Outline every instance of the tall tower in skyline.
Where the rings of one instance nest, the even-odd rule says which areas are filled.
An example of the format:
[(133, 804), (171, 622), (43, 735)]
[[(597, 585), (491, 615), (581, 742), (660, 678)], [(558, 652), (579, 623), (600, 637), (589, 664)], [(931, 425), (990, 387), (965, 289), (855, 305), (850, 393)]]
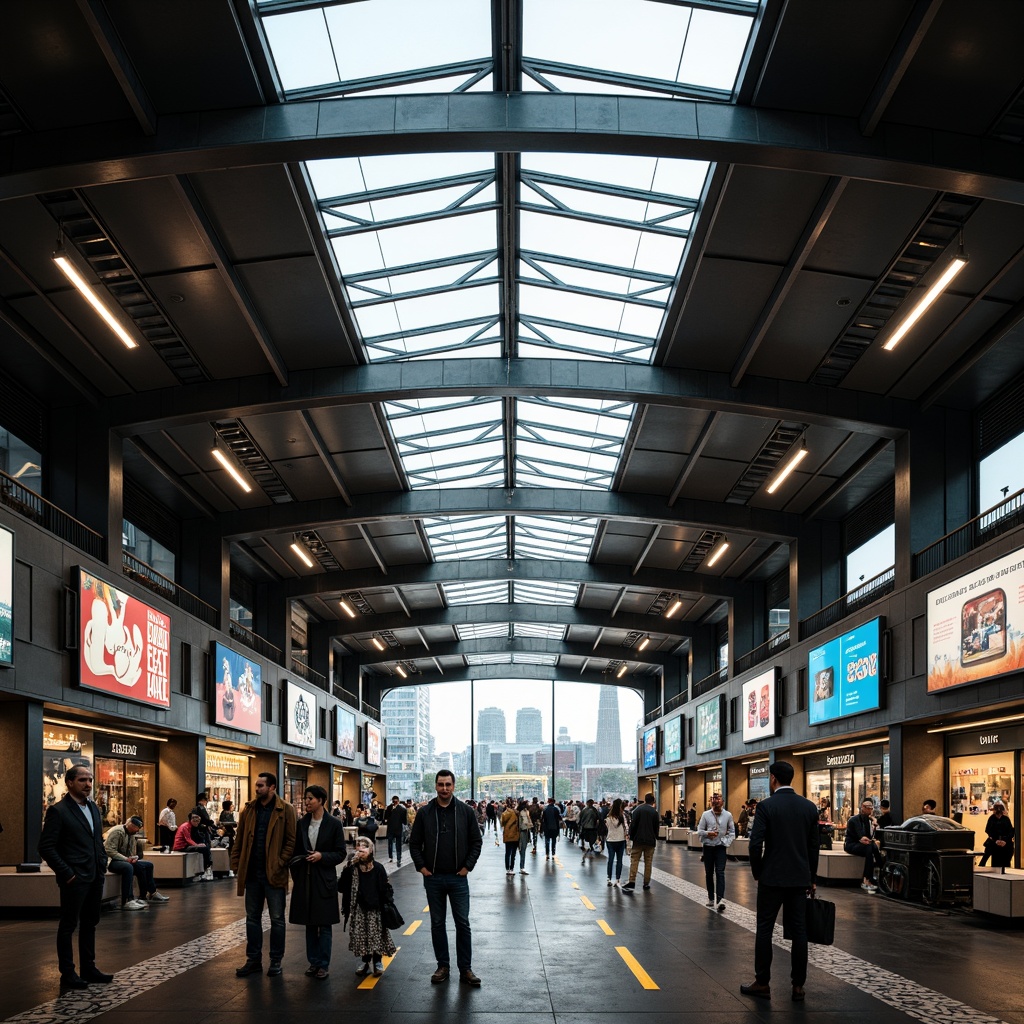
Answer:
[(542, 725), (542, 716), (539, 708), (522, 708), (517, 711), (516, 722), (516, 744), (524, 744), (539, 745), (543, 744)]
[(618, 687), (610, 685), (601, 685), (600, 688), (595, 751), (596, 764), (622, 764), (622, 753), (619, 717)]
[(506, 744), (506, 724), (504, 711), (496, 707), (481, 708), (478, 713), (476, 739), (477, 744)]

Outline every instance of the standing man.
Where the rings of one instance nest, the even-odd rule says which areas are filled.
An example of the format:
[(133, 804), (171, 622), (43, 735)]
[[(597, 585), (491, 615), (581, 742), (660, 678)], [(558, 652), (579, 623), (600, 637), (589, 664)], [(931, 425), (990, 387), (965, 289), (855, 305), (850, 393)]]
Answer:
[(246, 929), (246, 962), (235, 971), (238, 978), (261, 972), (263, 937), (262, 915), (265, 902), (270, 916), (270, 963), (267, 973), (271, 977), (281, 975), (285, 943), (285, 901), (289, 880), (288, 865), (295, 851), (297, 818), (293, 807), (276, 795), (277, 779), (273, 773), (261, 772), (255, 782), (256, 798), (248, 803), (241, 812), (235, 842), (231, 849), (231, 868), (237, 875), (237, 894), (245, 897)]
[(644, 800), (644, 804), (636, 807), (631, 814), (629, 831), (632, 842), (630, 854), (630, 869), (627, 883), (621, 888), (622, 892), (632, 895), (635, 888), (635, 882), (641, 856), (644, 860), (644, 871), (643, 890), (650, 891), (653, 856), (655, 851), (660, 821), (654, 805), (655, 801), (653, 793), (646, 793)]
[(456, 932), (456, 958), (461, 982), (476, 987), (481, 986), (481, 979), (472, 971), (472, 949), (469, 910), (470, 899), (468, 873), (474, 868), (482, 849), (482, 836), (473, 810), (454, 797), (454, 774), (443, 768), (435, 777), (436, 797), (418, 810), (411, 830), (409, 850), (416, 868), (423, 876), (430, 914), (432, 943), (438, 969), (431, 976), (431, 984), (447, 982), (450, 976), (450, 954), (446, 928), (447, 904), (450, 900)]
[[(121, 875), (121, 909), (132, 911), (146, 909), (148, 903), (165, 903), (169, 901), (167, 897), (157, 891), (154, 879), (154, 863), (142, 859), (139, 854), (137, 834), (143, 827), (143, 819), (134, 815), (125, 824), (112, 827), (107, 834), (104, 846), (109, 859), (109, 870)], [(137, 877), (139, 884), (139, 899), (134, 899), (134, 881)]]
[[(99, 920), (107, 859), (102, 836), (102, 822), (98, 807), (89, 799), (93, 785), (93, 776), (90, 768), (78, 765), (65, 772), (66, 795), (48, 808), (38, 848), (39, 854), (54, 872), (60, 891), (60, 916), (57, 933), (57, 951), (62, 989), (83, 989), (90, 983), (110, 983), (114, 976), (98, 970), (95, 963), (95, 930)], [(79, 958), (81, 974), (75, 972), (72, 937), (79, 927)]]
[[(594, 805), (593, 799), (588, 799), (578, 818), (581, 837), (581, 845), (583, 849), (582, 861), (585, 861), (588, 851), (593, 857), (595, 854), (594, 844), (597, 840), (598, 827), (600, 820), (600, 813)], [(589, 852), (587, 848), (589, 843)]]
[(803, 1001), (807, 969), (806, 900), (808, 893), (814, 891), (819, 852), (818, 841), (818, 810), (812, 802), (796, 794), (791, 785), (795, 770), (789, 762), (777, 761), (769, 768), (769, 780), (772, 796), (758, 805), (749, 842), (750, 867), (758, 886), (756, 907), (755, 982), (740, 986), (740, 993), (770, 999), (773, 930), (779, 909), (783, 910), (783, 923), (791, 937), (791, 973), (793, 1001)]
[(717, 883), (717, 911), (721, 913), (725, 908), (725, 872), (727, 857), (727, 850), (736, 837), (735, 825), (731, 813), (723, 808), (723, 798), (721, 793), (714, 793), (712, 797), (711, 808), (704, 812), (698, 825), (698, 836), (702, 845), (702, 857), (705, 869), (706, 887), (708, 896), (707, 907), (714, 908), (716, 904), (715, 896)]
[(874, 882), (875, 871), (882, 867), (883, 861), (875, 834), (876, 826), (873, 814), (875, 809), (871, 798), (861, 801), (860, 812), (857, 816), (851, 817), (847, 825), (844, 847), (846, 853), (863, 858), (864, 862), (861, 889), (872, 894), (878, 890)]
[(562, 814), (555, 802), (553, 797), (549, 797), (547, 803), (542, 812), (542, 824), (545, 840), (545, 860), (555, 856), (557, 843), (560, 832), (562, 820)]
[(391, 804), (384, 812), (384, 820), (386, 827), (386, 834), (388, 849), (388, 858), (391, 862), (397, 849), (397, 866), (401, 868), (402, 858), (402, 841), (404, 829), (408, 820), (407, 811), (397, 795), (393, 795)]

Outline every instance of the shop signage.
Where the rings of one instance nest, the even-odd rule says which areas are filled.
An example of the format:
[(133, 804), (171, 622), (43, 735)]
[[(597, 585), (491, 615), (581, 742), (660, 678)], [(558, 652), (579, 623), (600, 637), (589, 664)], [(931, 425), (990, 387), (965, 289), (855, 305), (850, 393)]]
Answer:
[(755, 765), (749, 766), (748, 778), (753, 778), (765, 776), (769, 775), (769, 764), (764, 764), (762, 765)]
[(98, 757), (106, 757), (138, 759), (149, 762), (154, 762), (158, 761), (157, 748), (157, 742), (127, 738), (96, 732), (94, 736), (94, 755)]
[(808, 703), (809, 723), (813, 725), (878, 709), (881, 703), (880, 683), (882, 675), (880, 643), (884, 625), (882, 619), (874, 619), (811, 651), (808, 656)]
[(840, 754), (828, 755), (826, 759), (826, 767), (835, 767), (849, 765), (853, 765), (856, 760), (856, 754), (852, 752)]
[(79, 567), (78, 572), (79, 613), (78, 634), (78, 659), (79, 683), (82, 687), (156, 707), (170, 708), (170, 646), (171, 622), (168, 616)]
[(928, 667), (927, 692), (934, 693), (1020, 670), (1019, 650), (1024, 620), (1024, 548), (959, 578), (928, 594), (926, 607), (927, 661)]
[(714, 783), (720, 783), (722, 780), (722, 773), (721, 769), (715, 769), (717, 770), (705, 773), (705, 778), (707, 782)]
[(947, 735), (947, 753), (954, 755), (968, 754), (983, 751), (1010, 751), (1024, 748), (1024, 726), (1011, 725), (1002, 728), (997, 732), (972, 732)]
[(207, 748), (206, 757), (206, 774), (219, 774), (238, 777), (249, 777), (249, 758), (244, 755), (239, 755), (221, 751), (212, 751)]
[(741, 700), (742, 738), (745, 743), (752, 742), (776, 736), (777, 727), (777, 687), (778, 670), (774, 667), (743, 684)]

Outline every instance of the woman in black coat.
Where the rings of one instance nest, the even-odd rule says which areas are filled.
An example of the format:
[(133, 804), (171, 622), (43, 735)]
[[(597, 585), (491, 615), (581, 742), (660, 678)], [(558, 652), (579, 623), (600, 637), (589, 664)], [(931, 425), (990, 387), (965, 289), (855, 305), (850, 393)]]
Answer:
[(307, 974), (323, 980), (328, 977), (332, 945), (332, 925), (340, 922), (337, 876), (337, 868), (345, 857), (345, 840), (342, 821), (324, 812), (328, 794), (323, 787), (314, 784), (305, 790), (305, 814), (297, 823), (295, 855), (291, 867), (293, 886), (289, 915), (290, 923), (306, 925)]
[(1007, 867), (1012, 865), (1014, 846), (1015, 829), (1005, 811), (1005, 806), (998, 801), (993, 804), (993, 813), (989, 817), (985, 828), (987, 836), (984, 846), (987, 858), (990, 854), (993, 867)]

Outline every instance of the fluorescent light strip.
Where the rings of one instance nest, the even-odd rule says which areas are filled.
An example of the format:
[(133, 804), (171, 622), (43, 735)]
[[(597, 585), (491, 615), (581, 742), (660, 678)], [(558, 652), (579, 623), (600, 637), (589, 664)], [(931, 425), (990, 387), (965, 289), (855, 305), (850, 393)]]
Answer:
[(928, 734), (942, 733), (966, 730), (1015, 721), (1024, 720), (1024, 714), (1007, 716), (953, 725), (938, 727), (926, 730)]
[(823, 753), (888, 742), (888, 736), (879, 736), (874, 738), (861, 741), (843, 743), (828, 747), (803, 750), (795, 750), (792, 752), (794, 756), (806, 756), (819, 753)]
[(794, 454), (767, 489), (767, 494), (773, 494), (807, 455), (808, 451), (805, 446), (801, 446)]
[(297, 542), (293, 542), (290, 546), (291, 549), (300, 560), (309, 568), (313, 568), (314, 564), (304, 548)]
[(958, 256), (952, 260), (943, 273), (922, 297), (883, 345), (884, 350), (889, 351), (893, 350), (896, 346), (925, 313), (968, 262), (967, 258), (963, 256)]
[(356, 613), (353, 608), (346, 600), (342, 599), (339, 603), (342, 609), (350, 618), (356, 618)]
[(682, 604), (681, 599), (675, 599), (672, 605), (665, 613), (665, 618), (671, 618), (681, 608)]
[(382, 653), (385, 649), (385, 645), (375, 636), (371, 638), (371, 642), (376, 649)]
[(396, 664), (396, 671), (399, 676), (404, 679), (408, 677), (408, 675), (406, 671), (401, 664)]
[(72, 284), (89, 303), (109, 327), (128, 349), (134, 349), (138, 347), (138, 343), (125, 329), (119, 322), (94, 289), (80, 274), (66, 254), (62, 252), (53, 254), (53, 261), (61, 270)]
[(721, 762), (717, 762), (706, 766), (700, 767), (699, 766), (696, 770), (703, 772), (713, 771), (721, 769)]
[(769, 758), (765, 757), (764, 758), (760, 758), (741, 762), (742, 765), (750, 765), (754, 764), (767, 763), (769, 760)]
[(102, 723), (75, 722), (44, 717), (43, 723), (93, 731), (151, 741), (164, 743), (169, 742), (167, 738), (140, 731), (128, 732), (108, 727)]
[(707, 562), (706, 564), (708, 568), (713, 567), (716, 563), (729, 547), (729, 542), (724, 538), (718, 547)]
[(637, 649), (641, 652), (645, 650), (650, 643), (651, 637), (648, 635), (641, 639)]
[(626, 673), (628, 669), (628, 666), (625, 662), (619, 669), (616, 674), (616, 678), (622, 678)]
[(236, 482), (246, 493), (250, 493), (252, 489), (250, 485), (246, 482), (237, 469), (220, 448), (214, 447), (211, 451), (213, 456)]

